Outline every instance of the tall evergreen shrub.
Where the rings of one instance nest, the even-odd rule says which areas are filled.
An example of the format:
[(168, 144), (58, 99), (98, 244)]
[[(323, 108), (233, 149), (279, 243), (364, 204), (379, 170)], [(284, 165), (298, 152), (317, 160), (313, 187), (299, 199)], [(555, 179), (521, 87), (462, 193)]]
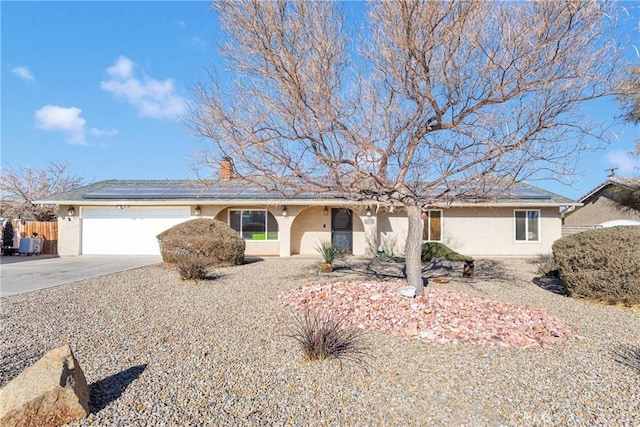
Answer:
[(3, 229), (2, 238), (2, 246), (5, 247), (13, 247), (14, 241), (14, 237), (15, 231), (11, 220), (7, 220)]

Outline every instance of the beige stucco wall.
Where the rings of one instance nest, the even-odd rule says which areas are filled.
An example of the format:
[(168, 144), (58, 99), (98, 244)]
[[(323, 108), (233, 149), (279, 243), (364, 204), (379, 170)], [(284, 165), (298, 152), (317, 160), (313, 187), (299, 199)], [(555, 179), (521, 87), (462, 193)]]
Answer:
[[(499, 256), (503, 255), (526, 256), (549, 253), (553, 242), (561, 236), (561, 222), (558, 208), (541, 208), (541, 242), (515, 242), (514, 208), (467, 207), (444, 209), (442, 221), (443, 242), (458, 252), (473, 256)], [(286, 256), (298, 254), (319, 256), (315, 248), (321, 241), (331, 241), (331, 215), (324, 215), (322, 206), (288, 206), (288, 216), (282, 216), (282, 206), (265, 207), (275, 216), (279, 226), (279, 240), (246, 242), (246, 256)], [(391, 255), (403, 256), (408, 224), (404, 211), (398, 210), (394, 213), (381, 212), (368, 218), (363, 209), (355, 209), (353, 216), (353, 255), (372, 257), (380, 246)], [(58, 219), (59, 231), (58, 250), (60, 255), (77, 255), (81, 253), (81, 220), (77, 215), (81, 208), (75, 206), (76, 216), (69, 218), (66, 214), (68, 206), (61, 206)], [(214, 218), (228, 223), (228, 207), (201, 206), (202, 217)], [(233, 209), (265, 209), (257, 206), (234, 206)]]
[(355, 210), (353, 212), (353, 255), (359, 256), (363, 256), (367, 254), (367, 243), (365, 237), (365, 227), (362, 221), (365, 219), (364, 212), (359, 212)]
[[(558, 208), (546, 208), (540, 209), (541, 215), (540, 228), (541, 238), (539, 242), (515, 242), (514, 208), (470, 208), (452, 208), (443, 210), (442, 229), (443, 237), (442, 242), (456, 251), (466, 255), (475, 256), (529, 256), (550, 253), (552, 243), (561, 237), (561, 225)], [(403, 212), (378, 214), (378, 238), (383, 247), (393, 247), (393, 255), (403, 255), (406, 239), (408, 222)]]
[(408, 221), (404, 211), (397, 211), (393, 213), (379, 213), (377, 216), (377, 239), (378, 246), (376, 249), (382, 249), (390, 256), (392, 256), (404, 254), (404, 248), (407, 235)]
[(474, 256), (494, 256), (498, 255), (521, 256), (529, 256), (550, 253), (553, 242), (562, 236), (559, 208), (540, 208), (540, 242), (523, 242), (515, 241), (515, 231), (514, 208), (487, 208), (483, 209), (465, 208), (450, 209), (443, 212), (443, 242), (458, 252)]
[(316, 207), (308, 207), (299, 212), (292, 220), (291, 233), (291, 254), (319, 255), (315, 248), (323, 241), (331, 241), (331, 215), (323, 215), (323, 207), (318, 206)]
[(67, 212), (70, 206), (65, 205), (61, 205), (58, 212), (58, 255), (63, 256), (67, 256), (80, 255), (81, 235), (81, 219), (77, 216), (80, 210), (78, 206), (74, 206), (75, 215), (71, 217), (67, 216)]
[(566, 214), (564, 220), (564, 226), (577, 227), (584, 226), (589, 227), (613, 220), (622, 219), (640, 221), (640, 213), (624, 212), (617, 209), (612, 201), (601, 195), (597, 195), (581, 207), (577, 207), (571, 212)]

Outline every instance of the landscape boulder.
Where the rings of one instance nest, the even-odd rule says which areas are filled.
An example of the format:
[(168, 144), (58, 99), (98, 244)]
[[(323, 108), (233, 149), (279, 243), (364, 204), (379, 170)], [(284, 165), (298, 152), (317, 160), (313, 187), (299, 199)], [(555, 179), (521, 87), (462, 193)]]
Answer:
[(57, 426), (86, 417), (89, 412), (89, 391), (84, 374), (69, 345), (65, 345), (48, 352), (33, 365), (27, 368), (0, 391), (0, 426)]

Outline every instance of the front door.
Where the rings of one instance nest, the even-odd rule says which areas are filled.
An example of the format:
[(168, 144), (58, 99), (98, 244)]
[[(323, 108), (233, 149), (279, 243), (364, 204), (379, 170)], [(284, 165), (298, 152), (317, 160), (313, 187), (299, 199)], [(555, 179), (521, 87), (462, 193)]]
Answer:
[(332, 244), (348, 253), (352, 253), (352, 248), (353, 230), (352, 211), (348, 209), (336, 208), (331, 208), (332, 229), (331, 227), (332, 235)]

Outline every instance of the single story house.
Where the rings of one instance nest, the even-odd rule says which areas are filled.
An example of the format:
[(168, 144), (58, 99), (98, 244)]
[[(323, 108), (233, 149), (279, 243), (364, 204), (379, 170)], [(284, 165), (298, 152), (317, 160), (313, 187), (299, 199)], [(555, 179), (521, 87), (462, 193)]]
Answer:
[(579, 199), (580, 204), (571, 207), (562, 212), (563, 226), (565, 230), (565, 234), (569, 234), (594, 228), (609, 227), (621, 225), (640, 225), (640, 212), (636, 211), (622, 211), (616, 205), (615, 200), (617, 196), (617, 190), (620, 188), (636, 188), (640, 187), (640, 178), (627, 178), (612, 176)]
[[(228, 224), (245, 239), (247, 256), (265, 256), (318, 255), (315, 249), (321, 241), (330, 241), (356, 256), (374, 256), (381, 249), (390, 255), (402, 255), (407, 233), (408, 220), (402, 208), (389, 209), (374, 203), (368, 205), (345, 200), (304, 194), (288, 197), (268, 192), (243, 180), (228, 177), (215, 181), (125, 180), (102, 181), (71, 191), (50, 196), (36, 203), (59, 205), (59, 230), (58, 251), (60, 255), (101, 254), (158, 254), (160, 249), (155, 235), (177, 224), (193, 218), (215, 218)], [(550, 252), (552, 243), (561, 236), (560, 208), (577, 205), (574, 201), (527, 184), (518, 184), (502, 199), (480, 203), (455, 203), (423, 212), (424, 227), (423, 240), (442, 242), (460, 253), (475, 256), (530, 256)]]

